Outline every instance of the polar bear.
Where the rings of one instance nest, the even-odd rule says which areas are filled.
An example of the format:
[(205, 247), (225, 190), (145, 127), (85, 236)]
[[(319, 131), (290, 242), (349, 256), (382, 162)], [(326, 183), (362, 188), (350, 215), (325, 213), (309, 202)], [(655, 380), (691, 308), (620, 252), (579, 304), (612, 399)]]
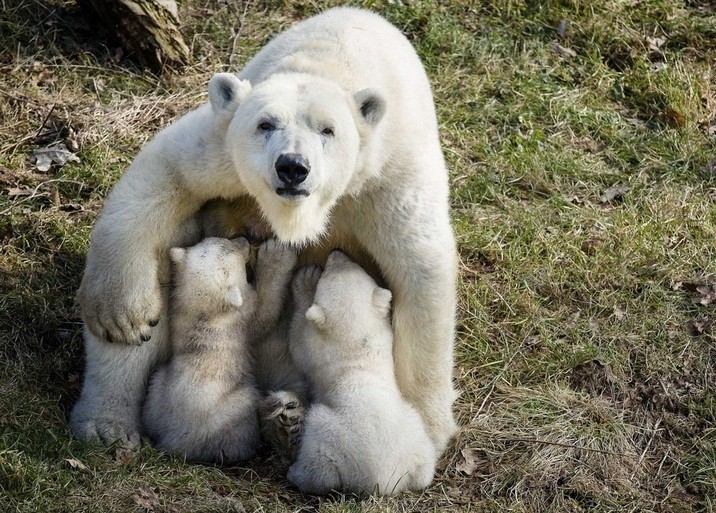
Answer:
[[(451, 406), (456, 396), (452, 383), (457, 267), (456, 248), (448, 209), (448, 176), (441, 150), (432, 95), (424, 69), (407, 39), (381, 16), (362, 10), (338, 7), (298, 23), (273, 39), (237, 75), (218, 73), (209, 82), (209, 103), (189, 113), (155, 136), (140, 152), (113, 189), (92, 232), (85, 271), (77, 298), (85, 325), (86, 370), (82, 393), (70, 417), (70, 428), (80, 438), (98, 437), (106, 443), (119, 440), (132, 445), (139, 441), (139, 410), (150, 369), (166, 356), (167, 289), (168, 249), (180, 239), (188, 246), (205, 236), (272, 235), (301, 248), (299, 264), (323, 264), (330, 250), (339, 246), (393, 290), (394, 367), (401, 393), (418, 409), (438, 450), (443, 451), (456, 429)], [(199, 223), (200, 212), (209, 213), (216, 222)], [(200, 226), (213, 226), (214, 233)]]
[(174, 265), (173, 289), (169, 307), (171, 349), (172, 355), (169, 362), (157, 369), (151, 378), (143, 411), (144, 426), (148, 435), (161, 450), (183, 455), (190, 460), (212, 463), (226, 463), (247, 459), (253, 456), (260, 441), (257, 411), (259, 393), (255, 383), (250, 355), (249, 331), (257, 302), (256, 293), (247, 281), (246, 266), (250, 250), (249, 242), (243, 238), (231, 241), (217, 238), (207, 238), (191, 248), (172, 248), (169, 255)]
[(394, 494), (408, 489), (417, 490), (429, 485), (435, 470), (437, 454), (418, 412), (402, 398), (395, 378), (393, 360), (393, 335), (389, 317), (391, 292), (377, 285), (365, 271), (339, 251), (334, 251), (329, 257), (322, 276), (313, 268), (304, 268), (297, 273), (293, 281), (293, 319), (290, 343), (291, 353), (297, 365), (309, 379), (313, 400), (304, 422), (304, 432), (296, 461), (289, 469), (287, 478), (304, 493), (325, 494), (334, 489), (361, 494)]
[[(245, 238), (231, 240), (210, 237), (189, 248), (171, 248), (170, 255), (174, 268), (173, 288), (169, 306), (171, 350), (172, 355), (168, 363), (158, 368), (151, 378), (143, 411), (143, 421), (146, 433), (162, 451), (184, 455), (188, 460), (223, 464), (247, 459), (253, 456), (260, 441), (257, 409), (261, 395), (256, 385), (251, 354), (260, 337), (278, 321), (283, 301), (296, 260), (295, 252), (273, 240), (266, 241), (259, 249), (257, 265), (257, 293), (247, 280), (246, 267), (251, 247)], [(258, 302), (263, 301), (263, 308), (257, 311)]]

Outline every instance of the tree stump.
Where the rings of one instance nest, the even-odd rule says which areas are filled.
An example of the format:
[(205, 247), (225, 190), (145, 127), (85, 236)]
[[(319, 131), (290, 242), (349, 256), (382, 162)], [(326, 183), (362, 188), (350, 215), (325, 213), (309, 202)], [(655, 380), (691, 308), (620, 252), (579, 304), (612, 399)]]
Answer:
[(121, 43), (129, 56), (155, 71), (160, 72), (167, 66), (173, 67), (188, 64), (190, 60), (189, 50), (179, 30), (179, 22), (175, 0), (79, 0), (81, 4), (90, 8), (98, 17), (101, 22)]

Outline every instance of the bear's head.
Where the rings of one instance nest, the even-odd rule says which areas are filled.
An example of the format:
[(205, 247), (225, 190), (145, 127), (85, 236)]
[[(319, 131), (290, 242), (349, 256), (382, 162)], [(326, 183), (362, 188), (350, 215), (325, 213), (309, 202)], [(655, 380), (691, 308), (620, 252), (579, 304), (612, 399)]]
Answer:
[(173, 305), (198, 316), (212, 317), (237, 310), (243, 305), (252, 289), (247, 280), (246, 265), (251, 247), (245, 238), (228, 239), (209, 237), (194, 246), (187, 248), (172, 248), (169, 253), (173, 266), (174, 290)]
[(315, 352), (319, 352), (327, 359), (346, 358), (355, 360), (362, 355), (367, 357), (373, 361), (385, 359), (392, 360), (392, 328), (390, 322), (390, 307), (392, 296), (390, 291), (381, 287), (357, 264), (340, 251), (335, 251), (330, 254), (324, 271), (318, 283), (312, 306), (305, 313), (314, 336), (310, 337), (318, 344), (312, 348)]
[(210, 102), (217, 118), (227, 120), (226, 145), (240, 180), (257, 202), (279, 239), (298, 244), (316, 241), (326, 229), (331, 210), (341, 196), (357, 193), (369, 175), (364, 170), (369, 168), (364, 163), (377, 138), (375, 132), (386, 111), (386, 103), (380, 92), (369, 88), (351, 95), (331, 81), (311, 75), (296, 73), (276, 74), (254, 87), (231, 74), (221, 73), (213, 77), (209, 85)]

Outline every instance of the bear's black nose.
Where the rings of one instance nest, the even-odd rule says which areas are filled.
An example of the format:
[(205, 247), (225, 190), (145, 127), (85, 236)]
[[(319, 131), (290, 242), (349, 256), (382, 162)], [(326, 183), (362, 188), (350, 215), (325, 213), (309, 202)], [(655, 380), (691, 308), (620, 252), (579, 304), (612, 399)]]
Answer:
[(292, 188), (304, 182), (310, 170), (310, 166), (307, 160), (301, 154), (287, 153), (279, 156), (275, 164), (275, 169), (278, 177), (288, 187)]

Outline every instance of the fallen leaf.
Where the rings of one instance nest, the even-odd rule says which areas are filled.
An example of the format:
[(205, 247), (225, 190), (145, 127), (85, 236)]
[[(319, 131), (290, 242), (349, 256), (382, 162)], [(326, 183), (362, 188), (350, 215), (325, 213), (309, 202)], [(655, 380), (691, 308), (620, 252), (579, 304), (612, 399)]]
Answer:
[(54, 74), (53, 70), (45, 68), (45, 69), (40, 70), (34, 75), (33, 80), (34, 85), (40, 87), (44, 85), (52, 85), (54, 82)]
[(471, 449), (464, 449), (460, 452), (463, 458), (456, 466), (456, 470), (463, 473), (467, 475), (472, 475), (475, 470), (477, 466), (477, 461), (475, 452)]
[(694, 336), (699, 336), (704, 334), (708, 332), (708, 331), (714, 323), (715, 320), (705, 317), (698, 319), (694, 319), (686, 323), (685, 328)]
[(663, 45), (667, 39), (666, 37), (651, 37), (647, 36), (646, 39), (647, 44), (650, 51), (656, 51), (660, 52)]
[(600, 198), (601, 203), (609, 203), (617, 201), (622, 201), (625, 193), (629, 191), (629, 187), (625, 185), (621, 185), (617, 186), (611, 187), (605, 190), (604, 194)]
[(76, 131), (71, 127), (68, 128), (68, 133), (67, 137), (63, 141), (65, 145), (71, 152), (75, 152), (79, 151), (80, 147)]
[(7, 189), (7, 193), (9, 197), (28, 196), (32, 194), (33, 189), (29, 187), (25, 186), (21, 186), (17, 187), (11, 187)]
[(157, 510), (155, 509), (160, 503), (159, 497), (155, 491), (148, 487), (143, 486), (139, 488), (137, 492), (132, 497), (133, 501), (147, 512), (152, 513)]
[(115, 64), (119, 64), (123, 58), (124, 56), (124, 51), (122, 47), (118, 47), (115, 51), (113, 56), (112, 59)]
[(580, 248), (585, 254), (590, 255), (594, 254), (597, 249), (603, 245), (603, 241), (598, 238), (594, 237), (585, 240), (581, 243)]
[(707, 162), (701, 169), (702, 174), (707, 177), (712, 178), (716, 177), (716, 159), (712, 159)]
[(557, 29), (557, 33), (562, 39), (566, 38), (569, 27), (570, 24), (568, 20), (567, 20), (562, 19), (559, 23)]
[(74, 154), (68, 150), (64, 143), (61, 143), (34, 150), (30, 158), (30, 163), (35, 165), (36, 169), (41, 172), (47, 172), (53, 164), (61, 167), (70, 162), (80, 162), (80, 159)]
[(125, 466), (132, 462), (137, 454), (135, 450), (131, 448), (120, 447), (115, 450), (115, 462), (120, 465)]
[(72, 459), (67, 459), (65, 460), (72, 468), (80, 470), (86, 470), (88, 469), (86, 465), (79, 460), (71, 458)]
[(673, 128), (682, 127), (686, 125), (686, 118), (683, 113), (671, 107), (666, 107), (663, 114), (666, 119), (668, 125)]
[(696, 287), (696, 294), (692, 298), (692, 302), (695, 304), (699, 304), (705, 306), (707, 306), (716, 301), (716, 285), (701, 285)]
[(554, 51), (562, 57), (567, 58), (574, 57), (578, 54), (573, 50), (571, 48), (565, 47), (561, 45), (555, 41), (551, 41), (551, 45)]
[(585, 203), (583, 199), (576, 195), (568, 195), (563, 197), (563, 200), (569, 203), (570, 203), (578, 205)]
[(76, 203), (65, 203), (67, 204), (62, 204), (58, 206), (61, 211), (70, 212), (84, 211), (84, 208), (82, 204)]

